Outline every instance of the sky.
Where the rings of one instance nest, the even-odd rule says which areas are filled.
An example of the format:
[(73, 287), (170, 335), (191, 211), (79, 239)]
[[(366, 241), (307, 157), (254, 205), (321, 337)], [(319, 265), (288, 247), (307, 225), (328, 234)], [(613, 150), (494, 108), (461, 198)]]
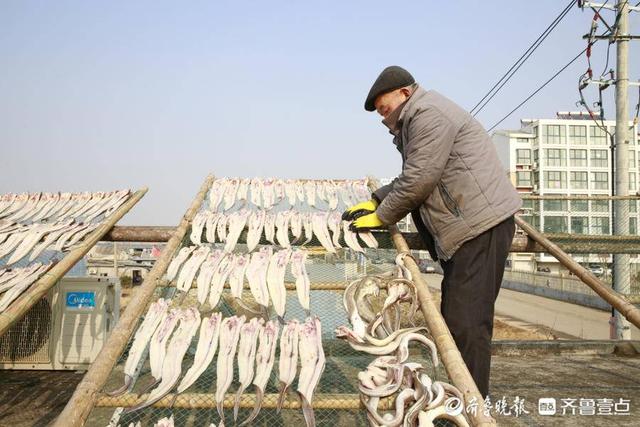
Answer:
[[(92, 191), (149, 187), (149, 192), (120, 223), (130, 225), (176, 225), (207, 175), (244, 177), (325, 178), (393, 177), (400, 172), (401, 160), (377, 114), (364, 112), (363, 101), (378, 73), (388, 65), (399, 65), (409, 70), (424, 88), (436, 90), (470, 110), (569, 2), (548, 0), (524, 1), (357, 1), (112, 1), (108, 2), (0, 0), (0, 193), (31, 191)], [(574, 8), (513, 78), (476, 118), (488, 129), (586, 46), (581, 36), (588, 32), (593, 13)], [(576, 110), (578, 78), (588, 66), (582, 57), (498, 129), (519, 128), (519, 119), (553, 117), (556, 111)], [(640, 80), (640, 42), (631, 42), (629, 66), (631, 80)], [(598, 75), (606, 59), (606, 41), (594, 46), (593, 65)], [(611, 88), (605, 107), (606, 118), (613, 118), (614, 108)], [(630, 21), (631, 32), (640, 33), (638, 13)], [(638, 100), (638, 91), (629, 91), (632, 108)], [(615, 66), (615, 46), (611, 48), (610, 66)], [(613, 21), (613, 12), (603, 12), (604, 18)]]

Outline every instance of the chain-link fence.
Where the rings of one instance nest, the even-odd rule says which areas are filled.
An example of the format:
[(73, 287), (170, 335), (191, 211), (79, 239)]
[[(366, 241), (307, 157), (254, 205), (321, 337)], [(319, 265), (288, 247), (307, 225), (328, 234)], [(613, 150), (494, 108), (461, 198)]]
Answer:
[[(562, 249), (604, 282), (610, 284), (614, 283), (614, 275), (618, 274), (617, 282), (628, 285), (626, 293), (640, 295), (640, 237), (638, 233), (639, 207), (640, 197), (636, 196), (621, 197), (611, 196), (524, 195), (523, 200), (523, 209), (520, 217), (542, 232)], [(552, 256), (545, 252), (531, 253), (522, 252), (511, 254), (508, 269), (514, 272), (531, 272), (529, 283), (537, 283), (540, 275), (545, 283), (560, 279), (565, 283), (571, 283), (572, 276), (568, 269)], [(616, 227), (616, 221), (618, 217), (623, 219), (627, 227)]]

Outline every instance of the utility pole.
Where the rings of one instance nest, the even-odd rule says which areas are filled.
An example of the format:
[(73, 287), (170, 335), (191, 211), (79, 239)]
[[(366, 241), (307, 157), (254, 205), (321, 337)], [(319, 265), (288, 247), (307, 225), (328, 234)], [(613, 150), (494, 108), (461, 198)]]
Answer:
[[(615, 153), (615, 179), (614, 196), (629, 196), (629, 128), (628, 105), (628, 51), (629, 35), (628, 30), (629, 0), (617, 0), (616, 6), (617, 18), (617, 24), (614, 35), (616, 42), (616, 85), (615, 92), (616, 110)], [(630, 260), (628, 254), (613, 254), (613, 289), (619, 293), (624, 294), (630, 294)], [(619, 200), (614, 202), (614, 235), (629, 235), (629, 207), (627, 201)], [(614, 315), (616, 339), (625, 340), (631, 340), (630, 324), (616, 309)]]

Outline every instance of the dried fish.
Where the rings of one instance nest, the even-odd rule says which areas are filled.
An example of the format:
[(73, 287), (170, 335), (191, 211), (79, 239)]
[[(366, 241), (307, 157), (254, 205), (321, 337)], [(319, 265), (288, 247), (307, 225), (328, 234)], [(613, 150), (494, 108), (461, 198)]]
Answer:
[(221, 250), (214, 250), (205, 260), (202, 264), (196, 281), (197, 289), (197, 299), (200, 305), (204, 304), (209, 293), (211, 281), (218, 265), (223, 256), (224, 256)]
[(202, 244), (202, 233), (208, 218), (208, 211), (199, 211), (195, 216), (192, 222), (190, 237), (191, 242), (197, 245)]
[(239, 386), (236, 394), (234, 408), (234, 421), (237, 420), (238, 411), (241, 397), (243, 392), (249, 385), (253, 379), (254, 375), (254, 365), (256, 361), (257, 340), (264, 323), (263, 319), (253, 318), (248, 322), (242, 325), (240, 332), (240, 339), (238, 349), (238, 357), (237, 357), (239, 377)]
[(218, 413), (221, 419), (220, 425), (224, 425), (224, 420), (223, 403), (226, 392), (230, 385), (233, 379), (233, 361), (237, 350), (241, 327), (245, 321), (245, 316), (233, 316), (223, 320), (221, 327), (219, 341), (219, 353), (217, 358), (216, 377), (216, 388), (215, 399)]
[(245, 274), (250, 260), (250, 254), (236, 254), (233, 258), (233, 264), (231, 272), (229, 278), (229, 283), (231, 291), (232, 296), (241, 300), (244, 281)]
[(176, 285), (177, 289), (184, 292), (188, 292), (192, 285), (194, 279), (203, 262), (206, 260), (210, 252), (210, 248), (206, 246), (202, 246), (193, 251), (191, 256), (183, 265), (178, 277)]
[(228, 253), (219, 262), (212, 277), (209, 296), (209, 304), (212, 309), (216, 307), (219, 301), (226, 281), (230, 274), (233, 267), (232, 258)]
[(175, 255), (167, 269), (167, 280), (172, 281), (176, 277), (179, 270), (182, 265), (196, 248), (194, 245), (189, 247), (184, 247), (180, 249), (177, 255)]
[(297, 250), (292, 253), (291, 258), (291, 272), (296, 280), (295, 282), (298, 300), (303, 308), (308, 311), (309, 310), (310, 294), (310, 281), (305, 268), (305, 263), (308, 253), (302, 250)]
[(265, 388), (271, 373), (275, 360), (275, 353), (279, 330), (278, 322), (268, 321), (264, 327), (260, 329), (259, 340), (259, 346), (255, 357), (256, 363), (256, 367), (255, 376), (253, 382), (255, 389), (256, 400), (253, 411), (250, 415), (244, 422), (239, 425), (243, 426), (253, 421), (260, 411)]
[(307, 427), (311, 427), (315, 426), (315, 420), (312, 405), (313, 394), (323, 372), (325, 365), (325, 358), (322, 343), (321, 325), (320, 320), (316, 317), (307, 319), (300, 329), (299, 342), (299, 352), (301, 367), (298, 382), (297, 390), (302, 400), (303, 413), (306, 421)]
[(289, 387), (294, 380), (297, 370), (298, 348), (298, 343), (300, 324), (295, 318), (284, 325), (280, 341), (279, 374), (278, 378), (280, 386), (279, 396), (277, 406), (277, 412), (280, 412)]
[(123, 394), (129, 387), (134, 376), (138, 365), (143, 355), (145, 350), (149, 344), (154, 333), (162, 320), (168, 309), (169, 301), (161, 298), (150, 305), (144, 319), (136, 331), (124, 368), (124, 376), (125, 374), (124, 384), (121, 388), (111, 392), (105, 393), (111, 396), (117, 396)]
[(248, 220), (247, 245), (247, 251), (251, 252), (255, 249), (258, 244), (260, 240), (265, 223), (266, 212), (263, 210), (259, 210), (251, 213)]
[(246, 271), (246, 275), (249, 285), (251, 293), (258, 304), (262, 305), (264, 307), (268, 307), (269, 295), (267, 285), (267, 273), (271, 256), (272, 256), (272, 248), (268, 246), (260, 249), (260, 251), (253, 253)]
[(316, 237), (321, 244), (328, 252), (333, 253), (337, 252), (332, 244), (327, 225), (328, 214), (319, 212), (312, 214), (312, 222), (313, 232)]
[(192, 385), (208, 367), (212, 361), (216, 352), (218, 346), (218, 342), (222, 321), (222, 313), (216, 312), (209, 317), (205, 317), (201, 322), (198, 342), (193, 363), (181, 381), (177, 388), (177, 393), (182, 393)]
[(145, 402), (139, 404), (125, 411), (125, 413), (133, 412), (140, 409), (147, 407), (158, 401), (171, 391), (178, 381), (181, 373), (181, 369), (182, 361), (200, 324), (200, 315), (197, 309), (193, 308), (187, 308), (178, 312), (179, 324), (176, 330), (171, 337), (169, 344), (170, 350), (163, 360), (162, 369), (161, 380), (157, 387), (151, 391)]
[(278, 244), (284, 248), (288, 248), (292, 245), (290, 245), (288, 232), (289, 232), (289, 221), (291, 217), (291, 211), (281, 211), (276, 214), (275, 224), (276, 230), (276, 237)]
[(270, 297), (274, 308), (277, 315), (282, 319), (285, 313), (286, 307), (286, 289), (284, 283), (284, 279), (288, 262), (291, 255), (291, 249), (283, 249), (272, 255), (269, 264), (267, 275), (267, 285)]
[(231, 214), (228, 221), (229, 229), (228, 235), (226, 237), (226, 243), (224, 248), (225, 252), (229, 253), (233, 251), (241, 234), (245, 227), (248, 218), (250, 214), (250, 211), (246, 209), (242, 209)]

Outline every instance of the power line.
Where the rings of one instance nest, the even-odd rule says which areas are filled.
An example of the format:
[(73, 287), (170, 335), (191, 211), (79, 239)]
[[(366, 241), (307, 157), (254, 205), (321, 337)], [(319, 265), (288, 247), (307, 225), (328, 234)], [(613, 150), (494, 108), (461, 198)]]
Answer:
[(532, 98), (545, 87), (560, 74), (571, 65), (585, 53), (587, 49), (585, 48), (576, 56), (568, 63), (559, 70), (550, 78), (537, 89), (532, 93), (523, 101), (519, 104), (505, 116), (492, 126), (487, 132), (489, 132), (499, 125)]
[(577, 0), (572, 0), (560, 13), (533, 43), (494, 85), (474, 107), (470, 111), (475, 117), (511, 78), (542, 43), (566, 15)]

